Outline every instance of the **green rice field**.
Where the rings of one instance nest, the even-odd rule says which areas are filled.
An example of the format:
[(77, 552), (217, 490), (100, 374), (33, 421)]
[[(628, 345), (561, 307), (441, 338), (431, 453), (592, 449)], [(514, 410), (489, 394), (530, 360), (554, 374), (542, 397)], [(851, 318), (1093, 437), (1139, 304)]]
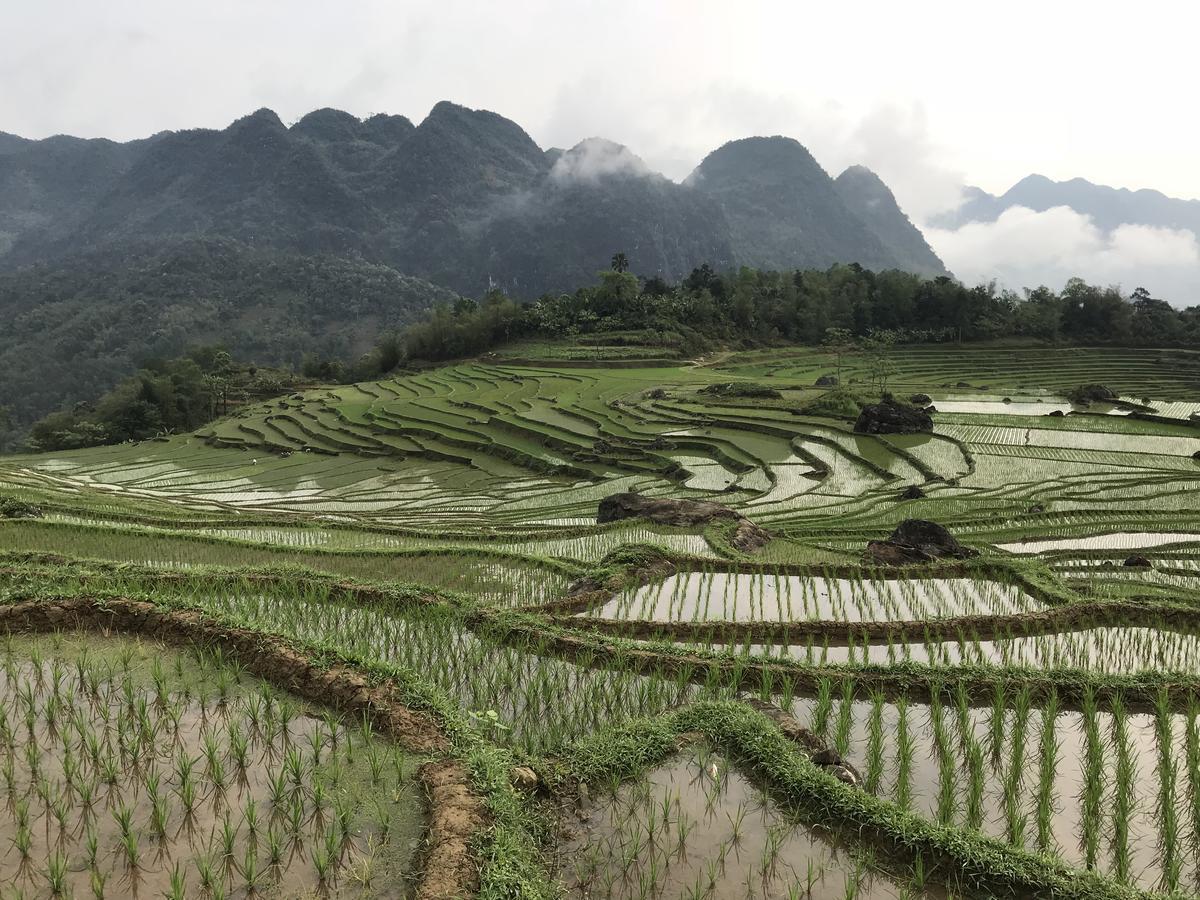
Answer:
[[(926, 393), (935, 409), (931, 434), (856, 434), (853, 418), (817, 414), (836, 360), (814, 347), (726, 353), (696, 361), (526, 343), (487, 358), (397, 375), (384, 381), (323, 387), (250, 405), (194, 433), (88, 450), (0, 457), (0, 497), (33, 506), (38, 515), (0, 517), (0, 897), (177, 897), (798, 898), (1200, 898), (1200, 421), (1200, 352), (937, 345), (897, 348), (888, 387), (899, 399)], [(620, 492), (721, 503), (769, 533), (761, 550), (740, 550), (732, 518), (679, 527), (637, 518), (598, 523), (599, 501)], [(972, 554), (889, 568), (864, 553), (908, 518), (944, 525)], [(851, 355), (837, 369), (843, 388), (867, 394), (871, 361)], [(1124, 402), (1073, 406), (1072, 387), (1108, 384)], [(726, 382), (772, 386), (777, 397), (703, 390)]]

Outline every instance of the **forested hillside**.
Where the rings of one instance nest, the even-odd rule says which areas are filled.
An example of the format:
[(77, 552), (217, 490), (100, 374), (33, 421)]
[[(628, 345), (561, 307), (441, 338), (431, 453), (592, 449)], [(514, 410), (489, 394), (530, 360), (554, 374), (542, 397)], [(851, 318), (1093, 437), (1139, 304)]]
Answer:
[(22, 425), (64, 404), (97, 397), (150, 358), (176, 356), (186, 348), (207, 343), (222, 343), (236, 358), (264, 365), (300, 365), (307, 354), (352, 361), (385, 331), (404, 325), (438, 301), (453, 301), (454, 293), (386, 267), (358, 260), (257, 250), (230, 240), (190, 240), (164, 247), (156, 245), (119, 254), (101, 253), (0, 274), (0, 403), (14, 425)]
[(945, 270), (886, 191), (885, 219), (843, 192), (800, 144), (787, 138), (756, 138), (727, 145), (711, 155), (683, 185), (655, 173), (628, 148), (594, 137), (568, 150), (544, 150), (517, 124), (497, 114), (441, 102), (416, 126), (402, 116), (375, 116), (363, 121), (338, 110), (317, 110), (288, 127), (271, 110), (262, 109), (221, 128), (166, 132), (128, 144), (61, 137), (35, 142), (4, 134), (0, 140), (0, 266), (10, 268), (88, 253), (121, 254), (130, 247), (165, 239), (220, 237), (291, 252), (353, 254), (474, 296), (496, 286), (523, 297), (574, 289), (606, 265), (611, 252), (623, 250), (638, 273), (677, 281), (696, 266), (793, 268), (857, 262), (872, 268), (896, 268), (934, 276)]

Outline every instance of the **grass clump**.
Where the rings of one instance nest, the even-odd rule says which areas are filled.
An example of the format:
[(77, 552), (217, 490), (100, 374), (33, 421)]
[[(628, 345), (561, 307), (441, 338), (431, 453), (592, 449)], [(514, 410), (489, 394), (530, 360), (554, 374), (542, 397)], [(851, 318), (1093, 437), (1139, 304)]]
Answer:
[(802, 415), (843, 419), (854, 419), (858, 417), (863, 407), (876, 401), (869, 393), (849, 387), (838, 387), (823, 393), (801, 406), (798, 411)]

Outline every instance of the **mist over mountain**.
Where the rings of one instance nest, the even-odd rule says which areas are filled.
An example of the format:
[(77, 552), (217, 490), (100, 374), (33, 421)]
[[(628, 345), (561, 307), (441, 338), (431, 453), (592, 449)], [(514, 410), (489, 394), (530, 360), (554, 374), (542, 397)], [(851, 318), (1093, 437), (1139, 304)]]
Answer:
[(786, 138), (750, 138), (715, 150), (682, 185), (655, 173), (628, 148), (596, 137), (565, 150), (544, 151), (515, 123), (496, 114), (441, 101), (418, 126), (401, 116), (378, 115), (364, 120), (331, 108), (313, 111), (288, 128), (272, 110), (259, 110), (222, 129), (179, 130), (128, 143), (58, 137), (35, 142), (0, 133), (0, 266), (9, 268), (169, 239), (204, 237), (230, 238), (260, 249), (358, 256), (472, 295), (497, 285), (521, 297), (572, 289), (606, 266), (612, 252), (625, 252), (635, 272), (677, 280), (704, 262), (719, 269), (742, 265), (794, 268), (857, 262), (874, 269), (898, 268), (928, 274), (946, 271), (881, 183), (866, 187), (835, 183), (801, 144)]
[(1032, 174), (1022, 179), (1000, 196), (993, 195), (977, 187), (967, 187), (964, 192), (965, 200), (959, 208), (931, 218), (930, 224), (936, 227), (954, 229), (971, 222), (993, 222), (1007, 209), (1018, 206), (1041, 212), (1057, 207), (1065, 207), (1090, 218), (1097, 227), (1108, 232), (1126, 224), (1172, 229), (1186, 229), (1200, 234), (1200, 201), (1171, 198), (1158, 191), (1149, 189), (1132, 190), (1095, 184), (1082, 178), (1065, 181), (1054, 181), (1042, 175)]
[(964, 190), (965, 200), (956, 210), (935, 216), (924, 226), (924, 235), (960, 278), (969, 281), (995, 280), (1012, 289), (1045, 285), (1058, 286), (1079, 275), (1131, 291), (1142, 286), (1181, 309), (1195, 304), (1200, 296), (1200, 201), (1171, 198), (1155, 190), (1128, 190), (1099, 185), (1080, 178), (1057, 182), (1040, 175), (1027, 176), (998, 197), (973, 186)]

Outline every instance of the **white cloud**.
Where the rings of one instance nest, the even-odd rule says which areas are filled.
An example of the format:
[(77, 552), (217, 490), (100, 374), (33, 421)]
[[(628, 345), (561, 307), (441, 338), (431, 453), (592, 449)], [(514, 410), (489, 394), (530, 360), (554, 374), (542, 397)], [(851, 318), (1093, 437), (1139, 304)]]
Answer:
[(1090, 218), (1063, 206), (1039, 212), (1023, 207), (1011, 207), (992, 223), (970, 223), (956, 230), (925, 228), (925, 237), (950, 269), (965, 283), (971, 284), (992, 280), (1013, 289), (1043, 285), (1058, 289), (1075, 275), (1094, 283), (1119, 285), (1128, 292), (1139, 286), (1181, 308), (1200, 303), (1200, 242), (1194, 232), (1125, 224), (1108, 233), (1096, 227)]
[(603, 177), (619, 174), (629, 176), (642, 177), (652, 174), (645, 162), (624, 146), (602, 138), (589, 138), (582, 141), (561, 155), (552, 168), (550, 177), (562, 183), (578, 180), (585, 181), (596, 181)]
[(931, 136), (925, 108), (919, 102), (906, 107), (887, 105), (878, 107), (861, 119), (849, 137), (844, 153), (846, 157), (875, 171), (891, 188), (902, 208), (916, 223), (925, 221), (934, 214), (955, 209), (963, 202), (964, 175), (945, 160), (946, 153)]

